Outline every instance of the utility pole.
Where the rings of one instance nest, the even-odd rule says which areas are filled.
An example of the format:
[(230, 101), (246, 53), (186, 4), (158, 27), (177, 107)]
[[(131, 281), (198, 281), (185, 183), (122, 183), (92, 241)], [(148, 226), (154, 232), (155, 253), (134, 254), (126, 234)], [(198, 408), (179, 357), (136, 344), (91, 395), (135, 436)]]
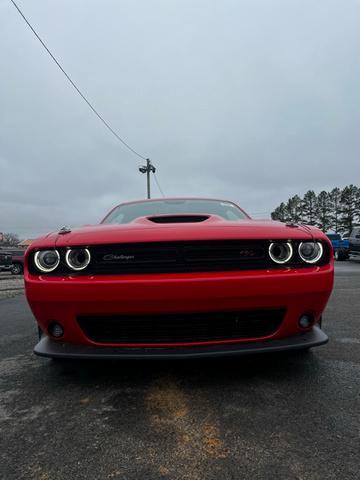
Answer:
[(150, 189), (150, 174), (151, 172), (155, 173), (156, 172), (156, 168), (152, 165), (150, 159), (146, 159), (146, 165), (139, 167), (139, 171), (142, 173), (146, 173), (147, 175), (147, 198), (149, 199), (151, 198)]

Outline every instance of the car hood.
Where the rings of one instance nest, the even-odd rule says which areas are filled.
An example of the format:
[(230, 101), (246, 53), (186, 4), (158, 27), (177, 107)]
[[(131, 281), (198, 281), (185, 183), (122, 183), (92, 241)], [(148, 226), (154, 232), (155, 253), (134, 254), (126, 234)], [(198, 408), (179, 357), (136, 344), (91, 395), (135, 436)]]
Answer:
[(126, 224), (104, 224), (80, 227), (72, 230), (67, 233), (53, 233), (33, 243), (31, 247), (38, 248), (44, 246), (55, 246), (59, 247), (92, 245), (101, 244), (130, 243), (176, 241), (217, 240), (242, 240), (247, 239), (258, 240), (262, 239), (273, 240), (302, 240), (311, 238), (326, 239), (325, 235), (317, 228), (306, 226), (290, 226), (280, 222), (268, 220), (253, 220), (249, 219), (232, 222), (223, 219), (214, 215), (208, 215), (204, 221), (188, 221), (184, 223), (154, 223), (152, 217), (143, 217)]

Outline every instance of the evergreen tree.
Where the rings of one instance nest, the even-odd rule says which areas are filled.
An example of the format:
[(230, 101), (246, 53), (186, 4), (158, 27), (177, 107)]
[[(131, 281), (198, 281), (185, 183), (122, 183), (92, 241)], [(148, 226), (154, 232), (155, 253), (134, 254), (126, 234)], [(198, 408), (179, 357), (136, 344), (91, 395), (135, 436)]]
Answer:
[(332, 225), (332, 207), (329, 193), (325, 191), (321, 191), (317, 197), (316, 210), (316, 214), (317, 220), (316, 222), (318, 227), (325, 232), (329, 230)]
[(356, 220), (358, 213), (358, 203), (359, 195), (358, 188), (353, 185), (349, 185), (344, 188), (341, 193), (341, 210), (340, 227), (340, 231), (348, 235), (351, 231)]
[(302, 201), (298, 195), (295, 195), (289, 199), (286, 205), (287, 217), (287, 221), (290, 221), (295, 223), (299, 223), (302, 221), (303, 211), (303, 206)]
[(302, 206), (303, 212), (303, 221), (308, 224), (311, 225), (315, 225), (317, 220), (316, 215), (317, 198), (315, 192), (311, 190), (309, 190), (304, 196), (302, 204), (304, 205)]
[(288, 199), (286, 203), (282, 202), (271, 214), (272, 219), (284, 222), (305, 223), (319, 226), (322, 230), (327, 231), (330, 229), (334, 229), (336, 233), (344, 233), (349, 234), (355, 224), (360, 223), (360, 188), (353, 185), (349, 185), (342, 190), (336, 187), (331, 192), (321, 191), (318, 196), (311, 190), (305, 193), (303, 199), (296, 195)]
[(356, 212), (355, 213), (355, 220), (357, 224), (360, 224), (360, 189), (358, 186), (357, 189), (355, 205)]
[(337, 187), (330, 192), (331, 214), (331, 226), (337, 234), (340, 230), (340, 226), (341, 208), (342, 208), (341, 201), (341, 190)]
[(277, 220), (282, 222), (286, 222), (287, 213), (286, 208), (286, 206), (284, 202), (283, 202), (271, 213), (271, 217), (273, 220)]

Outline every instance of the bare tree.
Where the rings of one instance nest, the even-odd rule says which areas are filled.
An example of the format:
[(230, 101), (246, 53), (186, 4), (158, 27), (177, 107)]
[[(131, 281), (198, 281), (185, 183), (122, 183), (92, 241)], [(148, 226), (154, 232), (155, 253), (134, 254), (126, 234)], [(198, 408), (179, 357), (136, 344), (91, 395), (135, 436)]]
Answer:
[(2, 246), (7, 246), (11, 247), (16, 246), (19, 244), (20, 240), (17, 234), (13, 233), (4, 233), (3, 238), (4, 236)]

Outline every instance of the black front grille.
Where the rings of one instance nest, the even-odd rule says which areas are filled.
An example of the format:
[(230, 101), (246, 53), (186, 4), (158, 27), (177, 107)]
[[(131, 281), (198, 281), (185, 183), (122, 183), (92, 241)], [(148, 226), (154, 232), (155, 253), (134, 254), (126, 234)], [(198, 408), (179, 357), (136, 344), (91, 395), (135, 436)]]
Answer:
[(91, 248), (93, 262), (86, 271), (96, 274), (147, 273), (207, 271), (261, 268), (272, 263), (267, 255), (267, 245), (263, 242), (242, 242), (236, 241), (216, 242), (198, 242), (132, 244), (95, 246)]
[[(58, 248), (61, 260), (57, 269), (46, 275), (69, 275), (75, 276), (88, 275), (108, 275), (159, 273), (231, 271), (270, 269), (304, 268), (310, 266), (302, 262), (297, 253), (298, 242), (293, 242), (294, 256), (291, 261), (283, 265), (274, 263), (269, 256), (268, 251), (270, 240), (234, 240), (218, 241), (209, 241), (156, 242), (125, 244), (87, 245), (81, 246), (89, 249), (91, 253), (91, 261), (87, 268), (81, 271), (73, 271), (66, 265), (65, 258), (66, 248)], [(330, 254), (325, 243), (324, 245), (325, 255), (316, 265), (323, 265), (329, 261)], [(29, 260), (29, 268), (31, 273), (38, 274), (32, 254)]]
[(150, 315), (123, 315), (101, 316), (79, 316), (77, 320), (85, 335), (93, 341), (101, 343), (128, 344), (151, 344), (204, 342), (265, 337), (275, 332), (279, 327), (284, 317), (285, 309), (270, 309), (268, 310), (254, 310), (231, 312), (193, 313)]

